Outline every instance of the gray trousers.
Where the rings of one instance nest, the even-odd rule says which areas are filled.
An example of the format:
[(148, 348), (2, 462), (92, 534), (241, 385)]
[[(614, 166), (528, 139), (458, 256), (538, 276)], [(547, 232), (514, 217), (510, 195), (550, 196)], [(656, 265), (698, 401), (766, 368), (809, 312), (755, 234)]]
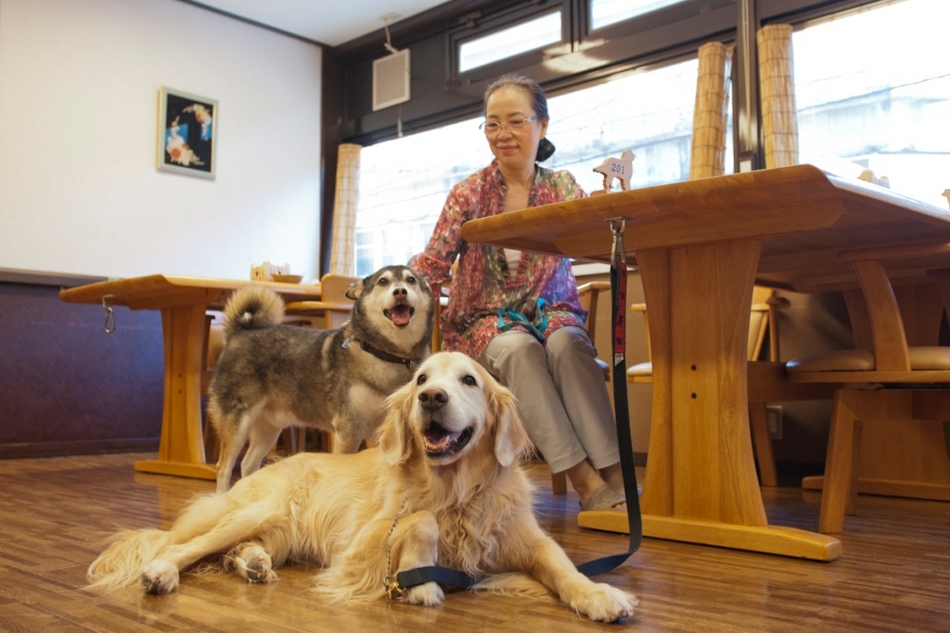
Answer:
[(531, 439), (555, 473), (563, 471), (587, 459), (596, 470), (619, 462), (615, 421), (602, 371), (595, 361), (596, 352), (585, 329), (571, 326), (556, 330), (543, 346), (532, 334), (515, 330), (502, 333), (491, 341), (478, 360), (484, 367), (515, 395), (518, 401), (518, 411)]

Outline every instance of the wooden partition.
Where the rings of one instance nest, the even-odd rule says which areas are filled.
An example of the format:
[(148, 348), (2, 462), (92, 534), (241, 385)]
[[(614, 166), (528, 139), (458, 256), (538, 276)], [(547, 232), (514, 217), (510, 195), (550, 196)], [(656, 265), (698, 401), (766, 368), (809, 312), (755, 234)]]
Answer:
[(76, 283), (74, 279), (58, 276), (7, 273), (0, 276), (0, 458), (156, 450), (160, 433), (163, 390), (163, 357), (161, 319), (158, 313), (124, 311), (119, 316), (119, 329), (109, 336), (103, 331), (104, 313), (100, 306), (65, 304), (57, 296), (62, 284)]

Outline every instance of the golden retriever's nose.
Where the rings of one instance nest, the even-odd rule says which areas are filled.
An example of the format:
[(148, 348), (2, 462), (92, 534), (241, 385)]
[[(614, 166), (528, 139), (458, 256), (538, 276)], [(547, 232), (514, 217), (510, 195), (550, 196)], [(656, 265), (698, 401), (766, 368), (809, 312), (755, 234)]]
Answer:
[(447, 404), (448, 400), (448, 395), (443, 389), (433, 388), (421, 391), (418, 395), (418, 399), (422, 407), (427, 410), (433, 411), (441, 408)]

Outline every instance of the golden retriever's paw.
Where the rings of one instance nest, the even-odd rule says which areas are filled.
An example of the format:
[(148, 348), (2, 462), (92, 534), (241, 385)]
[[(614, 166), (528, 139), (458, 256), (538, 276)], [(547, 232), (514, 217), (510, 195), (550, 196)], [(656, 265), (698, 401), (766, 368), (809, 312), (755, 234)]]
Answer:
[(403, 600), (410, 604), (429, 606), (436, 606), (444, 603), (444, 593), (441, 587), (435, 582), (430, 582), (413, 587), (407, 590), (404, 595)]
[(266, 584), (277, 580), (277, 575), (272, 568), (272, 560), (268, 553), (258, 544), (249, 544), (234, 551), (225, 558), (225, 568), (230, 571), (235, 571), (250, 583), (259, 583)]
[(603, 583), (592, 583), (590, 587), (579, 590), (570, 604), (579, 613), (586, 616), (595, 621), (613, 622), (632, 615), (639, 601), (634, 595)]
[(167, 560), (159, 559), (155, 559), (143, 567), (141, 571), (141, 580), (147, 593), (154, 594), (166, 594), (177, 589), (179, 582), (179, 572), (177, 567)]

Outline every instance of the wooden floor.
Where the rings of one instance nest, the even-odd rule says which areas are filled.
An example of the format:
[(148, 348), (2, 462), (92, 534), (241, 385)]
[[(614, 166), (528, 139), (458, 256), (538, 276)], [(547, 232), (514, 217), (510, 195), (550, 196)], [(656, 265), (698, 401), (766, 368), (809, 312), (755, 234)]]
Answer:
[[(528, 633), (603, 630), (606, 625), (587, 622), (553, 599), (533, 601), (489, 594), (451, 593), (440, 608), (415, 607), (383, 601), (367, 606), (325, 605), (307, 592), (312, 569), (299, 565), (279, 569), (280, 581), (269, 586), (249, 585), (232, 575), (185, 576), (178, 592), (165, 596), (147, 596), (137, 588), (106, 594), (85, 590), (85, 570), (100, 550), (99, 539), (118, 528), (167, 526), (185, 499), (212, 489), (213, 483), (132, 472), (132, 462), (145, 456), (128, 454), (0, 461), (0, 631), (202, 632), (443, 631), (510, 631)], [(624, 567), (599, 579), (635, 592), (641, 603), (635, 615), (619, 626), (626, 630), (700, 632), (768, 631), (773, 632), (885, 631), (920, 632), (950, 631), (950, 503), (861, 496), (858, 516), (847, 519), (843, 558), (828, 564), (648, 539)], [(530, 469), (539, 486), (538, 517), (576, 563), (625, 550), (626, 537), (579, 529), (576, 525), (577, 496), (553, 497), (545, 465), (532, 463)], [(811, 529), (817, 525), (819, 495), (791, 487), (764, 491), (771, 523)]]

